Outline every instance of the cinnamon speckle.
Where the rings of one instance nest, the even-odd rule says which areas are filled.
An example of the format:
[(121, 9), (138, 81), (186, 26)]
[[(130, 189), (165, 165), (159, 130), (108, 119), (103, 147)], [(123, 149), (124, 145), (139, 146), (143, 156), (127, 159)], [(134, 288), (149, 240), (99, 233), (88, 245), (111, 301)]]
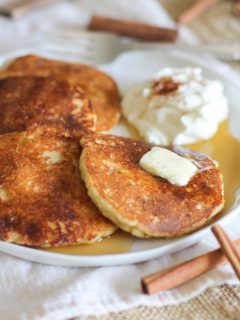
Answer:
[(154, 94), (161, 95), (167, 94), (171, 93), (175, 91), (179, 88), (180, 85), (181, 84), (175, 81), (170, 77), (164, 77), (159, 80), (155, 81), (152, 86), (152, 91), (153, 89)]

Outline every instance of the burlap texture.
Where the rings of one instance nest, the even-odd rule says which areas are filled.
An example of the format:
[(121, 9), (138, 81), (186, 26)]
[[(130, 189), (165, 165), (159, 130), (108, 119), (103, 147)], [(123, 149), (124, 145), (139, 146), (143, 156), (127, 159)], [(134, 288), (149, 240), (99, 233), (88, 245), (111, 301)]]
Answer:
[[(234, 286), (222, 285), (224, 286), (210, 288), (197, 297), (187, 302), (175, 306), (155, 307), (146, 307), (142, 306), (117, 313), (111, 313), (107, 315), (97, 316), (99, 317), (91, 316), (84, 319), (86, 320), (142, 320), (140, 319), (149, 320), (186, 320), (231, 320), (240, 320), (240, 286)], [(81, 319), (79, 318), (75, 320)]]

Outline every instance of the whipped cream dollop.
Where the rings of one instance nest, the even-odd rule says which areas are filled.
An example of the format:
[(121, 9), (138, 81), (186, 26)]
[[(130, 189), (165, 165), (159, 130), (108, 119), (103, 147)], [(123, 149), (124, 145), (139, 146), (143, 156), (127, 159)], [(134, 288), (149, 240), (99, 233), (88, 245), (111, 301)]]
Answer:
[(203, 77), (201, 68), (188, 68), (179, 69), (165, 68), (159, 71), (156, 75), (153, 80), (138, 84), (133, 86), (125, 95), (122, 102), (123, 114), (145, 140), (154, 144), (167, 145), (176, 144), (174, 145), (190, 144), (202, 140), (211, 138), (217, 132), (219, 124), (228, 117), (228, 107), (227, 100), (223, 92), (223, 85), (218, 80), (210, 80)]

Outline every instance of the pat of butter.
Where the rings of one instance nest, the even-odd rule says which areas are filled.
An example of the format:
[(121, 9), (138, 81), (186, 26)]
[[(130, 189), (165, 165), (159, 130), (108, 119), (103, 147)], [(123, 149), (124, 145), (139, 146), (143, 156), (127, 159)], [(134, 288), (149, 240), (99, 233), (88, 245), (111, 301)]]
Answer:
[(180, 186), (186, 186), (190, 180), (196, 173), (198, 169), (191, 161), (167, 149), (159, 147), (153, 147), (150, 151), (143, 155), (139, 163), (142, 168), (151, 174), (159, 176), (167, 180), (172, 184)]

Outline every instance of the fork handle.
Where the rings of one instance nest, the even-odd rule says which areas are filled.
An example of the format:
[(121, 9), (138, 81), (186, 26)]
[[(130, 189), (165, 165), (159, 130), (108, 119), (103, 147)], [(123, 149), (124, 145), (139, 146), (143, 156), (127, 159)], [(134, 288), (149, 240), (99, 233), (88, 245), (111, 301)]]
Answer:
[(132, 44), (132, 49), (149, 49), (154, 50), (152, 49), (168, 51), (169, 50), (182, 50), (188, 52), (198, 53), (209, 54), (217, 58), (232, 61), (239, 61), (240, 59), (240, 45), (238, 44), (232, 45), (234, 44), (228, 45), (230, 44), (223, 45), (225, 44), (205, 45), (195, 45), (197, 46), (184, 45), (178, 44), (180, 45), (163, 44), (157, 43), (159, 44), (150, 44), (146, 42), (138, 42), (140, 43), (136, 43)]

